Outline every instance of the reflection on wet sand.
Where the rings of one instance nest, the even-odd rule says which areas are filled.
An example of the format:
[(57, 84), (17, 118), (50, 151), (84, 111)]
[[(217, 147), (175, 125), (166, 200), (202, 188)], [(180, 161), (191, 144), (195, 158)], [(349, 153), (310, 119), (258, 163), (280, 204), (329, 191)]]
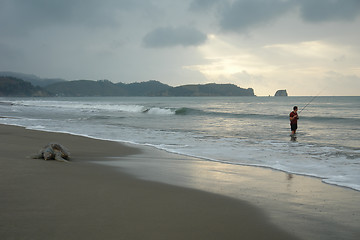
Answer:
[(344, 234), (359, 232), (357, 224), (360, 220), (360, 193), (356, 191), (322, 183), (321, 179), (292, 174), (259, 167), (235, 165), (208, 161), (144, 148), (142, 154), (115, 159), (106, 163), (112, 166), (117, 166), (138, 178), (202, 190), (248, 201), (265, 210), (275, 224), (296, 234), (305, 239), (343, 239)]

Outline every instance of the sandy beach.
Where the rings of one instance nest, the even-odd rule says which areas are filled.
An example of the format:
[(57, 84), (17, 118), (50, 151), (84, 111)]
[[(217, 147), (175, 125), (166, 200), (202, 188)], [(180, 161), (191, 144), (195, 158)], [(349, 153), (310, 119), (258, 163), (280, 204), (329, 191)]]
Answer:
[[(1, 142), (0, 147), (0, 239), (190, 239), (305, 239), (309, 236), (316, 236), (310, 239), (360, 239), (359, 216), (360, 193), (352, 190), (324, 184), (318, 179), (308, 177), (288, 175), (284, 173), (262, 168), (240, 166), (233, 168), (217, 170), (218, 181), (230, 183), (213, 185), (217, 164), (191, 158), (184, 164), (185, 158), (174, 154), (163, 153), (154, 149), (135, 147), (114, 142), (98, 140), (66, 134), (27, 130), (21, 127), (0, 125)], [(58, 142), (67, 147), (71, 153), (71, 163), (33, 159), (28, 158), (49, 142)], [(189, 175), (189, 169), (198, 176), (196, 185), (193, 177)], [(114, 162), (121, 163), (115, 167)], [(281, 225), (287, 221), (289, 225)]]

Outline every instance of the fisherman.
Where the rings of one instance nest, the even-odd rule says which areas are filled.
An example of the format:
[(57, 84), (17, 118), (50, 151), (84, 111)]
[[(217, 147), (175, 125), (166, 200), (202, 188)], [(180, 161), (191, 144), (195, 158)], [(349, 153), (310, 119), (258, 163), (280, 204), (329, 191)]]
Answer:
[(294, 105), (293, 110), (289, 115), (290, 119), (291, 132), (292, 130), (291, 136), (294, 136), (296, 134), (297, 126), (297, 121), (299, 118), (297, 113), (298, 109), (298, 108), (299, 107), (295, 106)]

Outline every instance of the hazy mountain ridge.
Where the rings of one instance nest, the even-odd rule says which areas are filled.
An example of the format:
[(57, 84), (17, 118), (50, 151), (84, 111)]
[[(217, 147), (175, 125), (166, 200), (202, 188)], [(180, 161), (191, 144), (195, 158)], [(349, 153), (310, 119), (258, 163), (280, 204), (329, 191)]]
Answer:
[(34, 86), (44, 87), (44, 86), (52, 84), (58, 82), (62, 82), (66, 81), (66, 80), (58, 78), (41, 78), (35, 75), (31, 74), (27, 74), (14, 72), (8, 71), (4, 71), (0, 72), (0, 77), (12, 77), (23, 80), (27, 82), (29, 82)]

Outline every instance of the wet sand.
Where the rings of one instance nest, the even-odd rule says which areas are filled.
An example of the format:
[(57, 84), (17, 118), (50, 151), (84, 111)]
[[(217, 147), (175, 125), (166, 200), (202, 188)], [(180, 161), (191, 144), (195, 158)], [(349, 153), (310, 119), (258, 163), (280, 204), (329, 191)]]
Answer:
[[(253, 167), (222, 165), (197, 159), (166, 153), (152, 149), (64, 134), (35, 131), (17, 127), (0, 125), (1, 142), (0, 147), (0, 239), (175, 239), (306, 239), (308, 235), (317, 237), (311, 239), (331, 239), (334, 234), (337, 239), (356, 239), (360, 236), (356, 222), (359, 218), (359, 192), (323, 184), (319, 179), (299, 176), (289, 176), (285, 173)], [(71, 162), (67, 163), (27, 158), (49, 142), (59, 142), (71, 151)], [(318, 226), (311, 224), (312, 232), (307, 222), (316, 222)], [(329, 231), (328, 236), (322, 231), (327, 227)], [(332, 202), (327, 202), (329, 196), (333, 196)], [(318, 205), (323, 207), (314, 212)]]
[(261, 167), (245, 166), (221, 163), (173, 154), (142, 147), (142, 153), (101, 162), (103, 164), (113, 167), (118, 167), (121, 172), (125, 171), (141, 179), (167, 183), (169, 184), (191, 188), (218, 194), (246, 201), (262, 209), (270, 220), (282, 229), (303, 239), (322, 239), (326, 240), (351, 239), (360, 239), (360, 192), (350, 189), (322, 183), (321, 179), (282, 172)]

